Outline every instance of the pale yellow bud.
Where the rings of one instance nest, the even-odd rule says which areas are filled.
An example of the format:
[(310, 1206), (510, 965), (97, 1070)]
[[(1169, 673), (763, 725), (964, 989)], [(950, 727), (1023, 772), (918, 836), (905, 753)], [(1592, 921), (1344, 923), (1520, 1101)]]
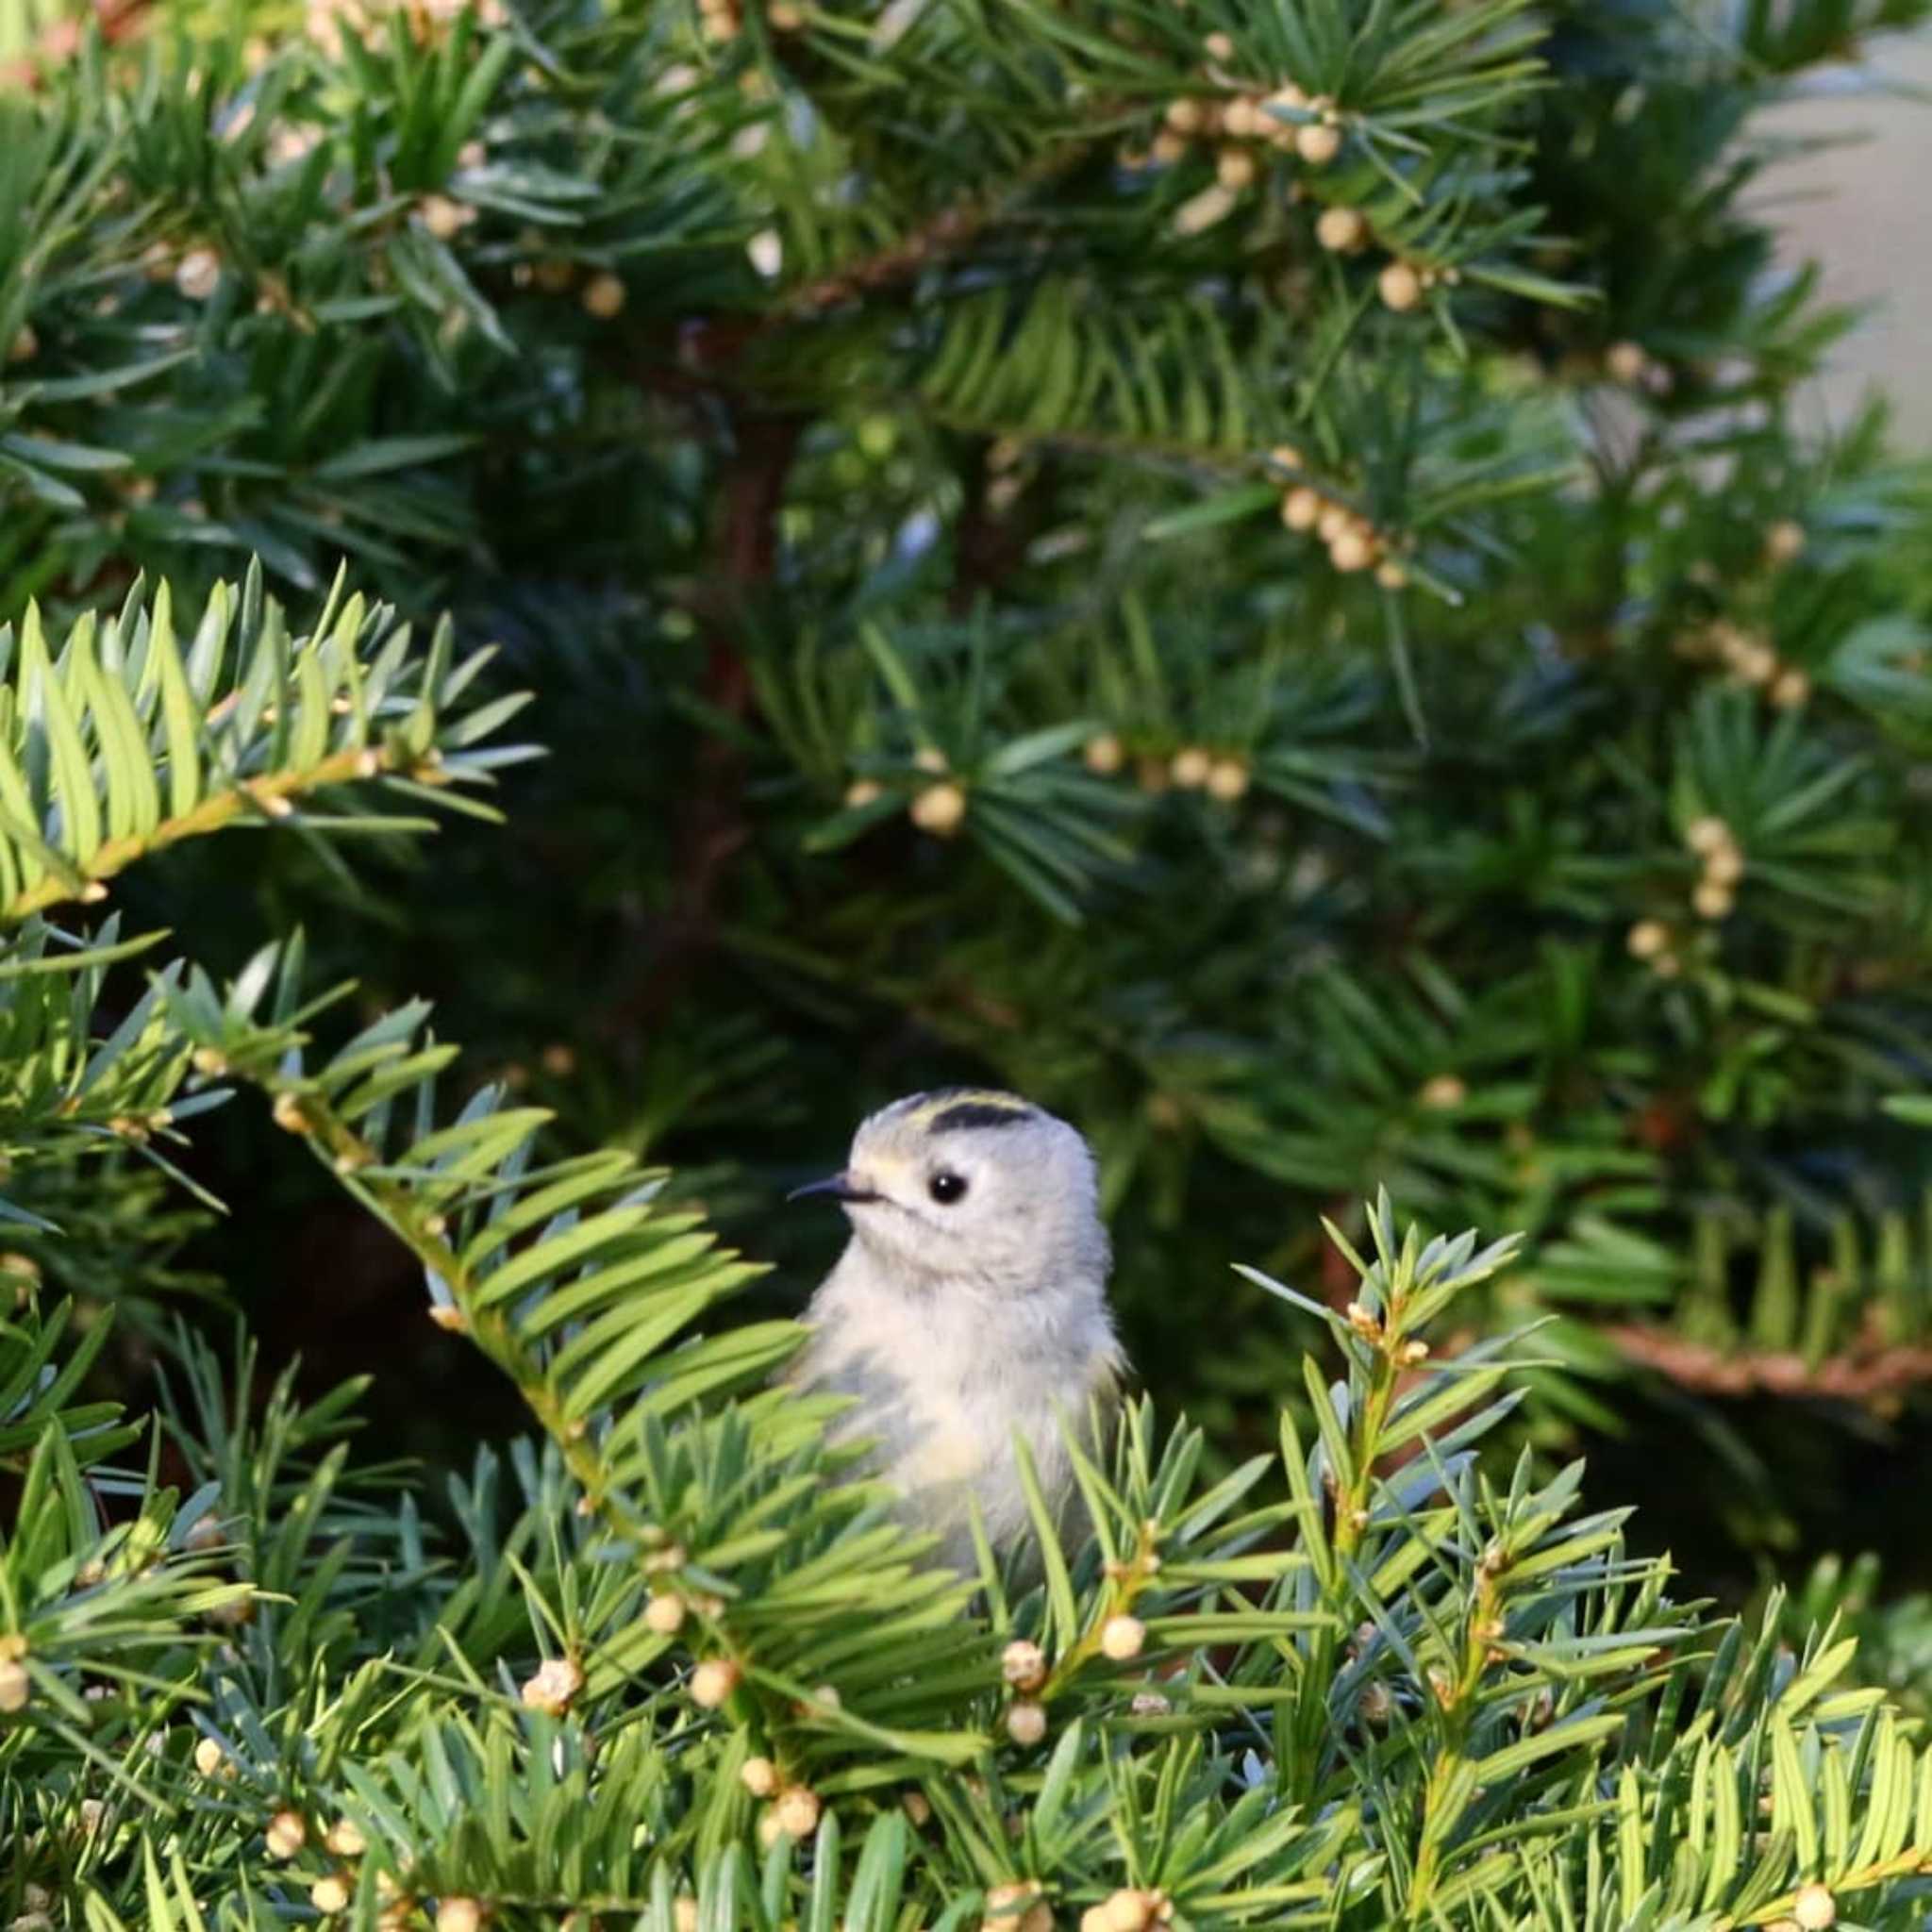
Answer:
[(283, 1809), (273, 1816), (265, 1831), (266, 1849), (271, 1857), (281, 1859), (293, 1858), (307, 1841), (307, 1826), (301, 1816), (292, 1810)]
[(1210, 58), (1224, 62), (1233, 58), (1236, 49), (1232, 38), (1224, 32), (1217, 31), (1208, 33), (1203, 43), (1204, 49)]
[(1234, 192), (1252, 187), (1258, 175), (1257, 165), (1252, 155), (1244, 149), (1231, 147), (1223, 149), (1217, 157), (1216, 169), (1218, 181), (1224, 188)]
[(1281, 520), (1286, 527), (1298, 531), (1307, 531), (1315, 526), (1323, 513), (1323, 500), (1317, 491), (1305, 485), (1291, 490), (1283, 497), (1280, 511)]
[(1101, 1647), (1104, 1655), (1112, 1661), (1121, 1662), (1131, 1660), (1141, 1655), (1145, 1640), (1145, 1627), (1140, 1620), (1128, 1614), (1119, 1614), (1109, 1619), (1103, 1627), (1101, 1634)]
[(1712, 852), (1706, 861), (1705, 875), (1708, 881), (1724, 885), (1734, 885), (1743, 876), (1745, 862), (1741, 851), (1735, 845), (1726, 845)]
[(1442, 1074), (1432, 1077), (1424, 1084), (1419, 1096), (1423, 1105), (1435, 1109), (1454, 1109), (1463, 1105), (1467, 1098), (1466, 1084), (1454, 1074)]
[(1325, 166), (1337, 157), (1342, 144), (1342, 135), (1339, 128), (1325, 124), (1311, 123), (1303, 125), (1296, 130), (1294, 142), (1295, 151), (1305, 163), (1314, 167)]
[(1194, 195), (1175, 211), (1173, 225), (1175, 232), (1185, 238), (1204, 232), (1227, 217), (1237, 205), (1237, 194), (1218, 180), (1214, 185)]
[(334, 1856), (344, 1857), (358, 1857), (366, 1851), (366, 1840), (359, 1827), (351, 1820), (343, 1818), (332, 1824), (324, 1840), (325, 1848)]
[(1330, 207), (1324, 210), (1316, 223), (1316, 237), (1322, 248), (1340, 253), (1352, 252), (1365, 245), (1369, 238), (1368, 223), (1358, 209), (1343, 207)]
[(967, 813), (968, 802), (964, 790), (956, 783), (946, 782), (926, 788), (914, 798), (908, 809), (911, 821), (921, 829), (936, 837), (951, 837), (957, 832)]
[(1383, 304), (1392, 311), (1403, 312), (1412, 308), (1422, 300), (1424, 290), (1421, 276), (1415, 268), (1405, 262), (1395, 261), (1384, 268), (1377, 279), (1378, 293)]
[(1101, 1907), (1108, 1932), (1145, 1932), (1154, 1920), (1154, 1902), (1144, 1891), (1128, 1888), (1116, 1890)]
[(913, 754), (912, 762), (918, 769), (935, 774), (946, 774), (950, 768), (946, 756), (939, 747), (931, 745), (922, 745)]
[(1632, 956), (1641, 959), (1654, 958), (1663, 954), (1669, 943), (1669, 930), (1661, 921), (1647, 919), (1636, 923), (1629, 929), (1626, 939), (1626, 948)]
[(1735, 840), (1726, 821), (1714, 815), (1704, 815), (1693, 821), (1686, 829), (1684, 836), (1686, 845), (1694, 853), (1709, 855), (1732, 845)]
[(675, 1636), (686, 1618), (686, 1606), (683, 1598), (675, 1592), (650, 1597), (644, 1612), (644, 1620), (651, 1632), (665, 1637)]
[(1641, 346), (1632, 341), (1624, 341), (1611, 345), (1605, 354), (1605, 367), (1614, 380), (1630, 385), (1639, 384), (1643, 380), (1649, 366), (1649, 358)]
[(1329, 545), (1330, 562), (1338, 572), (1351, 573), (1366, 569), (1377, 559), (1378, 548), (1373, 536), (1354, 526), (1340, 533)]
[(547, 1659), (531, 1677), (525, 1681), (520, 1690), (521, 1700), (525, 1707), (553, 1716), (562, 1716), (585, 1683), (583, 1674), (576, 1664), (567, 1657)]
[(1222, 117), (1222, 130), (1224, 135), (1237, 140), (1254, 139), (1266, 133), (1270, 124), (1256, 103), (1245, 97), (1237, 97), (1224, 106)]
[(1188, 135), (1200, 131), (1206, 119), (1206, 111), (1203, 104), (1198, 100), (1183, 97), (1170, 103), (1164, 112), (1164, 120), (1167, 126), (1177, 134)]
[(1341, 504), (1324, 504), (1319, 513), (1315, 526), (1316, 535), (1324, 543), (1331, 543), (1357, 522), (1355, 513)]
[(599, 320), (610, 320), (621, 312), (625, 304), (626, 292), (625, 285), (619, 277), (609, 273), (603, 273), (592, 277), (586, 285), (580, 296), (581, 305), (589, 314)]
[(1811, 693), (1811, 682), (1807, 673), (1799, 668), (1791, 666), (1779, 675), (1772, 683), (1769, 694), (1771, 702), (1781, 708), (1799, 708), (1807, 703)]
[(1834, 1896), (1825, 1886), (1814, 1882), (1801, 1887), (1795, 1895), (1791, 1916), (1804, 1932), (1824, 1932), (1835, 1923), (1837, 1915)]
[(777, 1789), (779, 1781), (776, 1766), (769, 1757), (754, 1757), (747, 1759), (741, 1768), (740, 1778), (744, 1787), (754, 1797), (762, 1798), (770, 1797)]
[(214, 1776), (220, 1774), (225, 1767), (226, 1757), (222, 1746), (213, 1739), (203, 1738), (195, 1744), (192, 1759), (196, 1770), (205, 1776)]
[(700, 1911), (696, 1899), (689, 1894), (681, 1894), (675, 1900), (673, 1909), (674, 1932), (696, 1932), (700, 1920)]
[(418, 213), (424, 226), (433, 238), (442, 241), (451, 240), (477, 218), (474, 207), (440, 193), (432, 193), (423, 197), (418, 206)]
[(31, 1679), (24, 1664), (10, 1657), (0, 1662), (0, 1713), (15, 1713), (26, 1707), (31, 1692)]
[(1407, 569), (1401, 562), (1391, 558), (1385, 560), (1377, 566), (1375, 574), (1377, 584), (1386, 591), (1398, 591), (1407, 587), (1408, 580)]
[(1181, 748), (1174, 757), (1169, 768), (1174, 784), (1180, 789), (1199, 789), (1206, 785), (1212, 766), (1211, 755), (1199, 745)]
[(1804, 551), (1807, 541), (1807, 534), (1802, 525), (1791, 519), (1780, 519), (1773, 524), (1766, 532), (1764, 547), (1767, 559), (1775, 564), (1783, 564), (1795, 559)]
[(181, 258), (174, 273), (176, 290), (187, 299), (201, 301), (212, 295), (219, 284), (222, 269), (221, 258), (212, 248), (202, 247), (192, 250)]
[(311, 1903), (317, 1910), (325, 1914), (332, 1914), (346, 1909), (353, 1894), (351, 1886), (342, 1874), (331, 1874), (319, 1879), (311, 1886), (309, 1895)]
[(1206, 788), (1211, 796), (1224, 803), (1232, 803), (1243, 796), (1249, 788), (1251, 776), (1247, 763), (1241, 758), (1230, 756), (1217, 758), (1209, 769)]
[(782, 1792), (772, 1810), (780, 1831), (796, 1841), (803, 1841), (813, 1836), (821, 1816), (821, 1801), (815, 1792), (803, 1786), (792, 1786)]
[(437, 1932), (479, 1932), (484, 1923), (484, 1910), (479, 1901), (470, 1897), (454, 1896), (443, 1898), (439, 1905), (435, 1924)]
[(739, 1665), (727, 1658), (710, 1658), (699, 1663), (691, 1674), (689, 1689), (692, 1701), (704, 1708), (712, 1709), (722, 1707), (735, 1691), (741, 1678)]
[(1124, 762), (1124, 749), (1120, 739), (1113, 733), (1102, 733), (1088, 741), (1083, 750), (1083, 758), (1087, 768), (1097, 775), (1109, 776), (1119, 773)]
[(1692, 895), (1693, 908), (1702, 919), (1717, 921), (1726, 918), (1733, 908), (1735, 900), (1732, 889), (1724, 883), (1707, 879), (1696, 886)]
[(1001, 1667), (1004, 1680), (1018, 1691), (1030, 1692), (1038, 1689), (1047, 1680), (1048, 1665), (1044, 1653), (1038, 1644), (1026, 1640), (1016, 1640), (1007, 1645), (1002, 1655)]
[(1047, 1728), (1047, 1715), (1043, 1706), (1030, 1699), (1020, 1699), (1012, 1703), (1007, 1710), (1005, 1723), (1008, 1737), (1017, 1744), (1029, 1747), (1037, 1744), (1044, 1738)]

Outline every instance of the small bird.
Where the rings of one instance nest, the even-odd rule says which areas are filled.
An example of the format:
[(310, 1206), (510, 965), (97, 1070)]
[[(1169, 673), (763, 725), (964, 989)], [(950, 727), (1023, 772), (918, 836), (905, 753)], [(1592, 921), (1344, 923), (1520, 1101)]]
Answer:
[(860, 1123), (843, 1172), (793, 1191), (791, 1197), (830, 1196), (845, 1208), (853, 1237), (806, 1310), (809, 1339), (787, 1374), (798, 1388), (856, 1398), (833, 1427), (833, 1440), (871, 1440), (873, 1467), (904, 1494), (907, 1520), (940, 1536), (939, 1559), (958, 1570), (974, 1566), (968, 1498), (977, 1501), (990, 1542), (1002, 1556), (1026, 1538), (1031, 1524), (1013, 1444), (1024, 1440), (1057, 1525), (1067, 1527), (1076, 1488), (1062, 1426), (1084, 1434), (1094, 1406), (1110, 1412), (1127, 1367), (1105, 1296), (1111, 1252), (1099, 1213), (1095, 1163), (1085, 1139), (1071, 1125), (1012, 1093), (954, 1088), (904, 1097)]

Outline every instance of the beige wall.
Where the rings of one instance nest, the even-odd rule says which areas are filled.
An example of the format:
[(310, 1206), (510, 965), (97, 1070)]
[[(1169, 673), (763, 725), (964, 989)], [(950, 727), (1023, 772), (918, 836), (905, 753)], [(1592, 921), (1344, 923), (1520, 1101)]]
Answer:
[[(1932, 451), (1932, 102), (1839, 93), (1790, 105), (1772, 118), (1780, 130), (1813, 135), (1864, 131), (1865, 140), (1788, 164), (1763, 178), (1757, 192), (1788, 235), (1793, 258), (1816, 258), (1824, 265), (1826, 292), (1833, 298), (1878, 305), (1837, 352), (1835, 369), (1823, 386), (1822, 406), (1836, 417), (1876, 383), (1893, 398), (1895, 437), (1909, 450)], [(1879, 44), (1872, 63), (1874, 71), (1932, 94), (1932, 34)]]

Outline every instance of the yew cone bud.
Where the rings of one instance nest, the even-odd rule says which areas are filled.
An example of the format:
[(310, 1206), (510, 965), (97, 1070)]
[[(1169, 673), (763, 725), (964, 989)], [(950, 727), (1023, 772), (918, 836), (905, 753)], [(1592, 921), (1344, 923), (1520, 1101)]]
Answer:
[(726, 1702), (738, 1687), (741, 1674), (737, 1664), (728, 1658), (710, 1658), (699, 1663), (691, 1674), (689, 1689), (692, 1701), (704, 1708), (717, 1708)]
[(684, 1598), (675, 1593), (666, 1593), (650, 1597), (644, 1612), (644, 1620), (648, 1628), (656, 1634), (666, 1637), (674, 1636), (684, 1623), (687, 1611)]
[(1233, 803), (1245, 794), (1250, 783), (1250, 771), (1245, 761), (1236, 757), (1225, 757), (1215, 760), (1209, 771), (1207, 781), (1207, 789), (1211, 796), (1224, 803)]
[(816, 1793), (802, 1786), (794, 1786), (783, 1791), (774, 1805), (773, 1814), (777, 1822), (778, 1829), (795, 1840), (802, 1841), (811, 1837), (815, 1831), (821, 1816), (821, 1802)]
[(277, 1811), (271, 1819), (265, 1832), (266, 1848), (270, 1856), (281, 1859), (292, 1858), (303, 1847), (307, 1840), (307, 1826), (301, 1816), (291, 1809)]
[(1107, 1657), (1116, 1662), (1131, 1660), (1140, 1655), (1145, 1641), (1145, 1628), (1140, 1620), (1126, 1613), (1111, 1617), (1103, 1627), (1101, 1634), (1101, 1648)]
[(1045, 1737), (1047, 1726), (1047, 1718), (1044, 1707), (1029, 1698), (1016, 1701), (1008, 1707), (1006, 1716), (1006, 1729), (1012, 1741), (1023, 1746), (1036, 1745)]
[(1351, 573), (1367, 568), (1376, 559), (1377, 548), (1374, 537), (1354, 526), (1341, 532), (1329, 544), (1330, 562), (1339, 572)]
[(1295, 135), (1295, 151), (1302, 160), (1311, 166), (1324, 166), (1333, 160), (1341, 149), (1342, 139), (1341, 129), (1324, 124), (1311, 123), (1300, 126)]
[(1420, 274), (1407, 262), (1392, 262), (1381, 272), (1377, 283), (1378, 292), (1384, 305), (1393, 311), (1402, 312), (1414, 308), (1422, 299), (1424, 290)]
[(623, 281), (613, 274), (604, 273), (596, 275), (585, 286), (580, 298), (583, 308), (596, 320), (610, 320), (620, 313), (625, 304), (626, 292)]
[(324, 1840), (325, 1848), (334, 1856), (345, 1857), (359, 1857), (366, 1849), (366, 1840), (359, 1827), (352, 1820), (340, 1819), (330, 1827)]
[(1243, 149), (1231, 147), (1223, 150), (1217, 158), (1217, 179), (1222, 187), (1230, 191), (1239, 192), (1253, 186), (1257, 175), (1257, 166), (1252, 155)]
[(1088, 741), (1083, 752), (1084, 762), (1089, 770), (1099, 775), (1113, 775), (1121, 770), (1124, 761), (1124, 749), (1120, 739), (1113, 733), (1103, 733)]
[(585, 1682), (580, 1669), (570, 1658), (554, 1658), (545, 1661), (535, 1674), (521, 1686), (521, 1700), (525, 1707), (554, 1716), (562, 1716)]
[(744, 1787), (753, 1796), (762, 1798), (771, 1796), (777, 1789), (779, 1780), (776, 1767), (769, 1757), (755, 1757), (747, 1759), (741, 1768), (740, 1778)]
[(1834, 1896), (1824, 1885), (1811, 1882), (1800, 1888), (1794, 1899), (1791, 1917), (1804, 1932), (1824, 1932), (1835, 1924), (1837, 1914)]
[(1002, 1655), (1002, 1674), (1006, 1682), (1017, 1690), (1030, 1692), (1040, 1688), (1046, 1681), (1048, 1667), (1044, 1653), (1038, 1644), (1026, 1640), (1016, 1640), (1008, 1645)]
[(1321, 247), (1335, 252), (1351, 252), (1366, 244), (1369, 233), (1367, 221), (1360, 211), (1351, 208), (1332, 207), (1324, 210), (1316, 223), (1316, 236)]
[(1323, 513), (1323, 500), (1314, 490), (1306, 486), (1300, 486), (1289, 491), (1283, 498), (1280, 514), (1284, 525), (1292, 530), (1305, 531), (1314, 528)]
[(964, 790), (957, 784), (947, 781), (928, 787), (914, 798), (908, 809), (911, 820), (920, 829), (937, 837), (952, 837), (957, 831), (967, 814), (967, 798)]
[(352, 1896), (352, 1887), (341, 1874), (331, 1874), (318, 1880), (311, 1886), (309, 1894), (311, 1903), (318, 1911), (327, 1914), (339, 1912), (346, 1908)]

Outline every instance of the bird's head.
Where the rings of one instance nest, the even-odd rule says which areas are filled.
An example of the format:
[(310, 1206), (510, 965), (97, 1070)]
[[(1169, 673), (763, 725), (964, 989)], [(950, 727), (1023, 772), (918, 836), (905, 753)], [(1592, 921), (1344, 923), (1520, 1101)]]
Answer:
[(966, 1088), (910, 1095), (868, 1117), (858, 1128), (844, 1172), (795, 1191), (831, 1196), (842, 1203), (858, 1241), (907, 1281), (966, 1280), (1015, 1291), (1077, 1279), (1103, 1281), (1109, 1262), (1107, 1237), (1099, 1215), (1095, 1164), (1084, 1138), (1068, 1124), (1009, 1093)]

